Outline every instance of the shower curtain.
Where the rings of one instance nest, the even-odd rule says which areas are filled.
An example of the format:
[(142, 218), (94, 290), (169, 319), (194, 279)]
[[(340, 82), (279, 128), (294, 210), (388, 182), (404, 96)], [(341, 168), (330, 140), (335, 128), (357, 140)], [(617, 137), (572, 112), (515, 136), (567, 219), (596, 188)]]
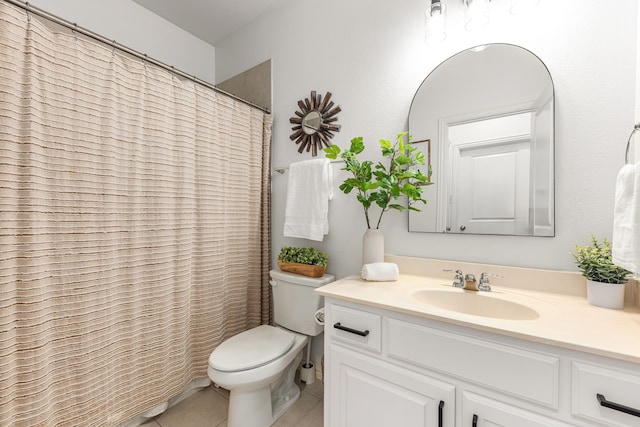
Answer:
[(223, 339), (269, 320), (269, 167), (270, 115), (191, 81), (183, 81), (172, 73), (76, 35), (55, 32), (19, 8), (0, 1), (0, 426), (116, 426), (177, 395), (195, 378), (206, 377), (208, 355)]

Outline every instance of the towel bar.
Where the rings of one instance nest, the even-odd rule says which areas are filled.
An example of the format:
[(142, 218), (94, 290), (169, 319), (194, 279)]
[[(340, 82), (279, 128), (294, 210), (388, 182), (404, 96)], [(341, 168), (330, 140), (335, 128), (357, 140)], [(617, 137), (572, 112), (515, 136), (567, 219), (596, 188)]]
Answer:
[(629, 154), (631, 141), (636, 131), (640, 130), (640, 123), (635, 123), (634, 128), (631, 133), (628, 140), (625, 152), (625, 164), (629, 164)]
[[(287, 167), (276, 167), (272, 170), (280, 174), (282, 174), (289, 169), (288, 165)], [(343, 163), (346, 161), (342, 160), (333, 160), (335, 161), (330, 161), (331, 164), (338, 163)], [(639, 125), (639, 130), (640, 128), (640, 123)]]

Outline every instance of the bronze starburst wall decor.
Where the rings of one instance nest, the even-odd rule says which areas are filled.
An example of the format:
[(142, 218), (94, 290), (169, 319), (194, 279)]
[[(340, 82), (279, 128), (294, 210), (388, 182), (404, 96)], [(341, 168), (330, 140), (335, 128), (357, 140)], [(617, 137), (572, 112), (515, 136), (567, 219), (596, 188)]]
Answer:
[(336, 106), (331, 100), (332, 94), (328, 91), (324, 97), (315, 91), (311, 91), (310, 97), (303, 100), (298, 101), (299, 111), (295, 111), (295, 117), (290, 117), (290, 123), (294, 125), (292, 128), (293, 132), (289, 138), (298, 145), (298, 152), (303, 154), (303, 151), (311, 152), (313, 156), (317, 156), (318, 151), (324, 148), (332, 145), (330, 141), (334, 134), (340, 130), (340, 125), (336, 123), (337, 119), (337, 115), (341, 110), (340, 106)]

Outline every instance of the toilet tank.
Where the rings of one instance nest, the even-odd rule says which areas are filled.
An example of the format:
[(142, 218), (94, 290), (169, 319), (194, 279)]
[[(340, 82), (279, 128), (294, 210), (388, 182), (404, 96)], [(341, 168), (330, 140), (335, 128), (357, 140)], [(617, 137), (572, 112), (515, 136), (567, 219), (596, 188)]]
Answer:
[(318, 325), (315, 321), (315, 313), (318, 309), (323, 307), (323, 297), (314, 292), (316, 288), (334, 281), (334, 276), (327, 274), (319, 278), (314, 278), (292, 273), (283, 272), (279, 270), (270, 270), (273, 298), (274, 320), (276, 324), (293, 331), (310, 336), (319, 335), (324, 329), (322, 325)]

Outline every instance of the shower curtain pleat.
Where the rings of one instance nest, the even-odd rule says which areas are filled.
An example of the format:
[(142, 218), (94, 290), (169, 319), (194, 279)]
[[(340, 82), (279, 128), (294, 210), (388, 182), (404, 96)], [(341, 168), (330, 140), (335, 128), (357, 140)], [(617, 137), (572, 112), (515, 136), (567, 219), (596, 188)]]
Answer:
[(208, 354), (227, 337), (270, 320), (269, 150), (271, 131), (271, 116), (216, 92), (74, 34), (57, 33), (16, 7), (0, 2), (0, 426), (117, 426), (180, 393), (194, 379), (206, 376)]

